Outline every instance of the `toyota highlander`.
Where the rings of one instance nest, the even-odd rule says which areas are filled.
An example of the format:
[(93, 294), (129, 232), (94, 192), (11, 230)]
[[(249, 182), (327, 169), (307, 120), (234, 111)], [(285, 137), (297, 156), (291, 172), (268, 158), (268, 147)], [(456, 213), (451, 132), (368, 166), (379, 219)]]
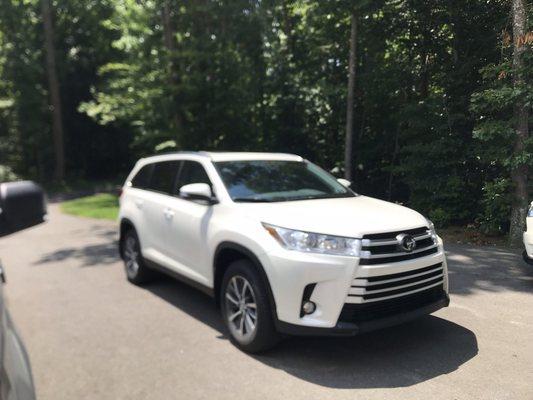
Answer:
[(403, 206), (357, 194), (350, 189), (348, 181), (334, 178), (330, 173), (297, 155), (268, 153), (181, 152), (144, 158), (138, 161), (125, 182), (120, 199), (120, 251), (128, 280), (139, 285), (153, 278), (155, 270), (162, 271), (199, 288), (215, 298), (232, 342), (244, 351), (257, 352), (271, 348), (284, 335), (352, 335), (397, 324), (435, 311), (449, 304), (447, 266), (442, 241), (435, 231), (433, 224), (419, 213)]

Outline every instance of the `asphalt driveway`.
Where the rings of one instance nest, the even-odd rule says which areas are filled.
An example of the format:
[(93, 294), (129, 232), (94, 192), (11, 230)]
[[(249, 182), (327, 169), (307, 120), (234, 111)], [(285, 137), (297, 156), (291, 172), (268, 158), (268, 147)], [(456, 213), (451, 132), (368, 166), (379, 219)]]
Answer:
[(450, 307), (413, 323), (349, 339), (288, 338), (278, 349), (261, 356), (251, 356), (238, 351), (227, 339), (217, 311), (209, 297), (180, 283), (165, 278), (143, 288), (135, 287), (126, 281), (116, 249), (116, 227), (112, 222), (78, 218), (61, 214), (56, 205), (51, 205), (49, 223), (0, 240), (0, 252), (7, 274), (7, 295), (12, 316), (26, 343), (32, 363), (39, 399), (234, 399), (533, 399), (533, 268), (525, 265), (517, 252), (484, 247), (448, 246), (452, 302)]

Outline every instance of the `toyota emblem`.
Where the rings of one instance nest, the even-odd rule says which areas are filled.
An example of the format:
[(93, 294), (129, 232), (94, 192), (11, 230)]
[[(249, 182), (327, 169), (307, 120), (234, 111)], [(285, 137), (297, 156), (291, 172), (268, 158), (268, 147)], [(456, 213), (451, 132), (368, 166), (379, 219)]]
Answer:
[(412, 252), (416, 247), (416, 243), (415, 239), (411, 235), (403, 233), (396, 236), (396, 239), (400, 248), (406, 252)]

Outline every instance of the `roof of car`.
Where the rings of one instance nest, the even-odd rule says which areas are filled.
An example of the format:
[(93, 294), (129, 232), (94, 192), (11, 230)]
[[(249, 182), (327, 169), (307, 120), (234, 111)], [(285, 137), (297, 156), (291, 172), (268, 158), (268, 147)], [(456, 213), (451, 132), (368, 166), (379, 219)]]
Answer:
[(207, 155), (213, 161), (224, 161), (247, 160), (279, 160), (296, 161), (300, 161), (303, 159), (301, 157), (293, 154), (281, 153), (252, 152), (251, 152), (200, 152)]
[(171, 159), (178, 155), (189, 156), (204, 157), (209, 158), (212, 162), (227, 161), (250, 160), (275, 160), (298, 161), (303, 161), (302, 157), (293, 154), (281, 153), (253, 152), (211, 152), (199, 151), (197, 152), (175, 152), (147, 157), (143, 160), (158, 161), (162, 161), (166, 159)]

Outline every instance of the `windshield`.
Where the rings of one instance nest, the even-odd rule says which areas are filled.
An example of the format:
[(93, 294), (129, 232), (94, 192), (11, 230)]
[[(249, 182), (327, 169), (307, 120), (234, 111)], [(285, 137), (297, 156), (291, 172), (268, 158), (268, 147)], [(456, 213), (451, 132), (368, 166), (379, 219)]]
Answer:
[(331, 175), (314, 164), (304, 161), (260, 160), (247, 160), (245, 161), (227, 161), (214, 163), (233, 201), (240, 202), (264, 202), (287, 201), (325, 198), (354, 197), (354, 193), (342, 185)]

